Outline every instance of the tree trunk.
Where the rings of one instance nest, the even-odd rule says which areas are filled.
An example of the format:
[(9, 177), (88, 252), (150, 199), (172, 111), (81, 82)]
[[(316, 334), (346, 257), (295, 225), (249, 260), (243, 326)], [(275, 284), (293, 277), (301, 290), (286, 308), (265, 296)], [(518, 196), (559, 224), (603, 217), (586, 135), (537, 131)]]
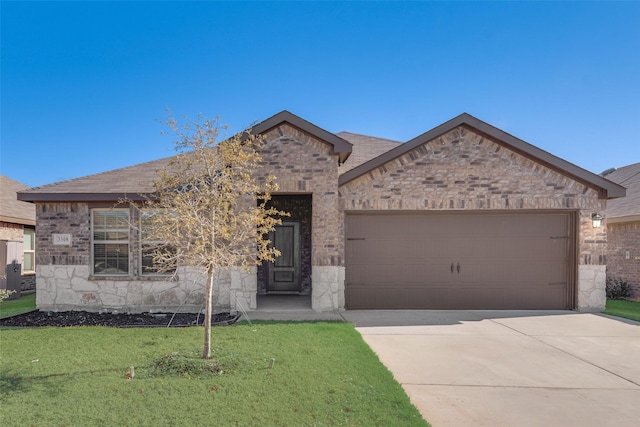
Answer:
[(209, 359), (211, 356), (211, 331), (212, 309), (212, 297), (214, 280), (213, 269), (208, 267), (207, 274), (206, 301), (205, 311), (204, 326), (204, 340), (203, 359)]

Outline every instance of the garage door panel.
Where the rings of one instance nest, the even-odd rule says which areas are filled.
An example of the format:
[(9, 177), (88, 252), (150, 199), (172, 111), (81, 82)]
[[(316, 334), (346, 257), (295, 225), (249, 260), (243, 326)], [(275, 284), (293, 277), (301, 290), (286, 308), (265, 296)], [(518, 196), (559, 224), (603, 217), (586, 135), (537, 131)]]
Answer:
[(376, 287), (360, 286), (348, 287), (346, 297), (350, 302), (349, 309), (494, 309), (514, 309), (514, 305), (521, 309), (539, 309), (540, 304), (545, 304), (551, 309), (564, 309), (566, 304), (566, 289), (562, 286), (551, 286), (547, 289), (542, 289), (544, 298), (540, 299), (541, 289), (531, 288), (525, 289), (521, 288), (505, 289), (501, 287), (497, 288), (459, 287), (455, 289), (443, 286), (420, 287), (402, 284), (397, 286), (386, 286)]
[(347, 215), (346, 274), (346, 304), (349, 309), (365, 308), (518, 309), (558, 309), (571, 308), (569, 276), (570, 268), (570, 245), (569, 214), (432, 214), (417, 213), (413, 214)]
[(414, 262), (415, 263), (406, 262), (399, 264), (392, 264), (388, 262), (379, 262), (374, 265), (368, 264), (350, 264), (347, 282), (351, 285), (359, 285), (372, 287), (379, 286), (386, 286), (397, 283), (399, 276), (395, 273), (397, 269), (402, 269), (406, 277), (402, 283), (409, 286), (414, 285), (423, 285), (426, 277), (431, 284), (450, 283), (453, 275), (448, 264), (441, 264)]

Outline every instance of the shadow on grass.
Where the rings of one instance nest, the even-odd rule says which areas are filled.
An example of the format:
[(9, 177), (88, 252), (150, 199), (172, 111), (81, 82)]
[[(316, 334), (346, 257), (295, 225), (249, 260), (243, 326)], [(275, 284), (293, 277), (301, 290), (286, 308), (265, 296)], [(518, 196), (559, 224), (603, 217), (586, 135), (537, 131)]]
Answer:
[(40, 387), (44, 388), (49, 392), (55, 393), (63, 386), (81, 376), (92, 375), (105, 372), (122, 373), (121, 377), (125, 379), (126, 369), (104, 369), (102, 370), (93, 370), (70, 373), (60, 373), (44, 375), (21, 375), (19, 372), (3, 370), (0, 374), (0, 394), (23, 393), (31, 392), (34, 387)]

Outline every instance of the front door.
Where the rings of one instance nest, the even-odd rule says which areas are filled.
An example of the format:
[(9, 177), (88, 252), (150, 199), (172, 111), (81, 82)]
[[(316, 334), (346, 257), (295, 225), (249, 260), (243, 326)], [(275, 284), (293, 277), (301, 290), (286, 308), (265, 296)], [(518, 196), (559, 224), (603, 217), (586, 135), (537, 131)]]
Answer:
[(280, 251), (281, 255), (277, 257), (273, 263), (268, 263), (268, 275), (267, 292), (300, 292), (300, 226), (299, 222), (291, 221), (287, 221), (275, 227), (275, 231), (269, 233), (269, 238), (271, 245), (276, 247)]

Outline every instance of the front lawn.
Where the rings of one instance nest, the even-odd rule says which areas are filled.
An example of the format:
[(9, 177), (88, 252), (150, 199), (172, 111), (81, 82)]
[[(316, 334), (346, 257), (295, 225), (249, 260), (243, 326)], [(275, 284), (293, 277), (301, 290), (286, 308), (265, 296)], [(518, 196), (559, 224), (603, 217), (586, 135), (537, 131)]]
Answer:
[[(271, 425), (300, 426), (428, 426), (401, 387), (349, 323), (265, 323), (215, 327), (212, 333), (212, 351), (221, 373), (197, 374), (187, 368), (188, 374), (161, 374), (154, 366), (160, 361), (173, 360), (174, 353), (193, 355), (201, 353), (203, 328), (128, 328), (80, 327), (0, 330), (0, 382), (1, 416), (3, 425), (161, 426), (172, 425), (266, 426)], [(187, 364), (180, 362), (169, 367), (175, 372), (182, 371)], [(131, 365), (135, 377), (129, 378)]]
[(36, 297), (35, 293), (23, 294), (20, 298), (13, 300), (5, 300), (0, 303), (0, 319), (36, 310), (36, 302), (35, 304)]
[(605, 312), (603, 313), (615, 316), (629, 319), (637, 321), (640, 321), (640, 302), (635, 301), (617, 300), (607, 300)]

